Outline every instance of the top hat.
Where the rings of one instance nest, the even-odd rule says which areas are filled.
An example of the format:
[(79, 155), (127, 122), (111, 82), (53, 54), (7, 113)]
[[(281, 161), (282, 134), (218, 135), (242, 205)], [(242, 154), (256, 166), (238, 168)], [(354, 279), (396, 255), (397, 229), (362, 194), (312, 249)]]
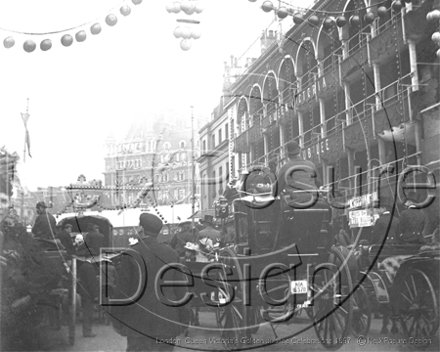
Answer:
[(215, 218), (211, 215), (204, 215), (203, 219), (199, 221), (202, 223), (207, 223), (212, 224), (214, 219)]
[(300, 153), (301, 149), (299, 145), (296, 141), (291, 141), (286, 145), (287, 153), (290, 155), (295, 155)]

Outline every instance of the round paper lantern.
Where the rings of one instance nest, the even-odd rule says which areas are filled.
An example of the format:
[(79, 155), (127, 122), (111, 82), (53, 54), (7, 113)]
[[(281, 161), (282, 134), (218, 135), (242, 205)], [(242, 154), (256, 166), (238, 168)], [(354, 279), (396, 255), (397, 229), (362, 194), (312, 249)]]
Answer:
[(193, 28), (191, 31), (191, 37), (195, 39), (199, 39), (200, 38), (202, 34), (200, 29), (196, 28)]
[(300, 24), (304, 22), (304, 18), (302, 14), (298, 13), (293, 16), (293, 21), (294, 23), (299, 25)]
[(67, 34), (65, 35), (63, 35), (61, 39), (61, 42), (63, 46), (68, 47), (71, 45), (72, 45), (73, 41), (73, 37), (71, 35)]
[(336, 25), (339, 27), (343, 27), (345, 26), (347, 22), (346, 17), (341, 15), (342, 16), (338, 16), (336, 20)]
[(5, 38), (3, 43), (5, 48), (9, 49), (10, 48), (14, 46), (15, 45), (15, 41), (13, 37), (10, 36), (10, 37)]
[(194, 14), (195, 10), (195, 5), (193, 4), (192, 3), (190, 9), (189, 9), (185, 11), (184, 9), (185, 14), (190, 15)]
[(132, 3), (135, 5), (140, 5), (141, 4), (143, 0), (132, 0)]
[(85, 31), (84, 30), (80, 30), (82, 31), (77, 32), (75, 36), (76, 41), (79, 42), (83, 42), (85, 41), (87, 36)]
[(192, 5), (190, 1), (188, 0), (183, 0), (180, 4), (181, 9), (185, 12), (191, 9), (192, 7)]
[(204, 8), (203, 3), (200, 2), (199, 1), (195, 7), (195, 12), (198, 14), (202, 13), (204, 10)]
[(315, 15), (313, 15), (308, 18), (308, 20), (309, 24), (313, 26), (318, 26), (319, 24), (319, 17)]
[(436, 53), (437, 56), (440, 60), (440, 49), (438, 49)]
[[(174, 11), (174, 2), (170, 3), (169, 2), (166, 6), (166, 9), (168, 13), (173, 13)], [(121, 8), (122, 10), (122, 7)]]
[(107, 25), (112, 26), (116, 25), (117, 21), (117, 17), (113, 14), (109, 14), (109, 16), (108, 14), (105, 20), (107, 24)]
[(191, 32), (190, 28), (186, 27), (181, 27), (181, 37), (185, 39), (189, 39), (191, 36)]
[(191, 40), (189, 39), (183, 39), (180, 44), (181, 49), (185, 51), (189, 50), (191, 48), (192, 44)]
[(100, 33), (102, 29), (100, 24), (98, 23), (96, 23), (91, 26), (90, 30), (93, 35), (96, 35)]
[(173, 33), (176, 38), (178, 38), (182, 37), (182, 29), (179, 25), (178, 27), (176, 27)]
[(429, 12), (426, 17), (428, 21), (439, 20), (440, 20), (440, 11), (438, 10), (434, 10), (430, 12)]
[[(131, 8), (127, 5), (122, 5), (120, 9), (120, 13), (124, 16), (126, 16), (130, 15), (131, 11)], [(171, 6), (174, 8), (174, 5)]]
[(51, 49), (52, 45), (52, 43), (50, 39), (47, 39), (43, 40), (40, 44), (40, 49), (43, 51), (47, 51)]
[(264, 12), (268, 12), (267, 13), (272, 11), (273, 9), (273, 3), (270, 1), (264, 1), (261, 7)]
[(334, 24), (334, 18), (329, 17), (324, 20), (323, 25), (324, 29), (328, 30), (332, 28)]
[(431, 37), (432, 41), (436, 43), (436, 44), (440, 44), (440, 32), (434, 32)]
[(281, 7), (277, 12), (277, 16), (281, 19), (283, 19), (287, 17), (288, 15), (288, 11), (285, 7)]
[(393, 0), (392, 6), (391, 4), (393, 10), (396, 12), (399, 12), (402, 8), (403, 5), (402, 4), (400, 0), (395, 0), (394, 2)]
[(380, 6), (377, 10), (377, 12), (378, 16), (382, 18), (387, 16), (387, 12), (388, 12), (387, 8), (384, 6)]
[(360, 22), (360, 17), (358, 15), (354, 15), (350, 17), (349, 22), (352, 27), (356, 27), (359, 26), (361, 21)]
[(173, 12), (177, 14), (181, 12), (181, 10), (180, 3), (178, 2), (174, 2), (173, 4), (174, 8)]
[(249, 0), (249, 2), (256, 2), (256, 0)]
[(411, 0), (404, 0), (406, 4), (407, 3), (411, 3), (413, 1)]
[(36, 44), (32, 40), (28, 40), (24, 42), (23, 47), (24, 50), (29, 53), (34, 51), (36, 48)]
[(364, 21), (369, 24), (373, 23), (375, 19), (375, 15), (371, 12), (367, 12), (364, 16)]

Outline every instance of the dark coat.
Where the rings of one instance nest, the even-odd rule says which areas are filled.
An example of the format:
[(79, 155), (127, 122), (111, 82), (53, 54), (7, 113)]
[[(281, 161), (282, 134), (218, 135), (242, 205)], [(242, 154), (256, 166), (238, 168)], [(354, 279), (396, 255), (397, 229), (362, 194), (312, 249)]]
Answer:
[(87, 234), (87, 235), (85, 239), (85, 243), (86, 247), (89, 251), (91, 253), (94, 255), (98, 255), (100, 254), (100, 250), (104, 245), (104, 235), (96, 231), (92, 231)]
[(53, 215), (45, 211), (38, 215), (32, 228), (32, 233), (37, 237), (44, 239), (55, 239), (56, 229), (56, 220)]
[(61, 243), (65, 248), (68, 254), (73, 255), (71, 254), (75, 254), (75, 247), (74, 247), (72, 239), (70, 235), (67, 231), (63, 230), (62, 232), (58, 234), (58, 238), (61, 242)]
[[(314, 163), (304, 159), (298, 155), (288, 160), (287, 163), (282, 166), (279, 172), (278, 181), (278, 193), (284, 192), (288, 194), (292, 193), (297, 195), (300, 190), (311, 190), (316, 189), (322, 185), (318, 171)], [(311, 173), (314, 171), (316, 177), (312, 177)], [(292, 172), (292, 168), (298, 168), (296, 171)], [(303, 167), (307, 170), (300, 170), (300, 167)]]
[(215, 229), (208, 225), (207, 227), (199, 232), (198, 239), (199, 240), (204, 238), (207, 237), (215, 241), (218, 239), (221, 239), (221, 232)]
[[(381, 243), (385, 235), (387, 236), (387, 240), (397, 240), (398, 234), (399, 221), (397, 217), (393, 216), (391, 220), (391, 212), (385, 212), (377, 219), (374, 225), (372, 233), (371, 238), (370, 244), (376, 244)], [(391, 221), (390, 229), (387, 235), (387, 232), (387, 228)]]
[[(145, 289), (136, 302), (123, 306), (112, 306), (112, 313), (115, 319), (114, 324), (116, 328), (126, 327), (126, 334), (133, 337), (172, 338), (180, 334), (182, 328), (178, 323), (184, 319), (181, 313), (187, 309), (188, 304), (177, 307), (164, 304), (183, 298), (187, 292), (187, 287), (170, 284), (158, 289), (168, 301), (163, 302), (156, 296), (155, 287), (155, 279), (159, 270), (174, 263), (179, 263), (179, 257), (176, 251), (165, 244), (157, 242), (157, 238), (149, 237), (144, 237), (130, 249), (136, 251), (140, 256), (139, 260), (144, 261), (145, 265), (141, 265), (141, 274), (147, 280)], [(130, 297), (135, 293), (139, 285), (139, 267), (128, 251), (126, 255), (122, 254), (120, 266), (118, 272), (118, 277), (114, 297), (120, 299)], [(172, 269), (165, 272), (159, 283), (170, 282), (180, 282), (186, 279), (184, 275), (177, 270)]]
[(86, 261), (80, 265), (78, 272), (78, 292), (83, 299), (93, 300), (98, 297), (99, 293), (99, 280), (97, 276), (98, 272), (98, 268), (96, 264)]
[(410, 207), (402, 212), (400, 218), (400, 222), (398, 231), (400, 235), (399, 240), (403, 242), (407, 242), (424, 243), (423, 232), (426, 220), (425, 216), (421, 210), (414, 207)]

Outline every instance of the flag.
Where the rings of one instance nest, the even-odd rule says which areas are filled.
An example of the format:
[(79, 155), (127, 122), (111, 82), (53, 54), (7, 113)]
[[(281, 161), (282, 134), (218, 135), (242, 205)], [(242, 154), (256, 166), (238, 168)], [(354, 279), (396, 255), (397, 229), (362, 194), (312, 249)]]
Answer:
[(27, 113), (21, 113), (21, 116), (24, 123), (25, 129), (25, 149), (27, 146), (27, 149), (29, 157), (32, 157), (30, 151), (30, 137), (29, 132), (27, 127), (27, 123), (30, 116), (30, 114), (26, 112)]

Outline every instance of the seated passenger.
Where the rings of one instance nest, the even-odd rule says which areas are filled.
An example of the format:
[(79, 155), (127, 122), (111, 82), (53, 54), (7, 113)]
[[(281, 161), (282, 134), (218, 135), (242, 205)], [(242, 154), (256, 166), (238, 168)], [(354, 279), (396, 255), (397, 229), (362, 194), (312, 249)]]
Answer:
[[(387, 236), (387, 242), (393, 242), (397, 240), (397, 234), (399, 225), (399, 221), (396, 216), (391, 216), (391, 207), (387, 205), (383, 205), (379, 211), (380, 215), (376, 221), (373, 228), (370, 244), (378, 244), (382, 243), (384, 237)], [(388, 226), (390, 226), (388, 232), (387, 234)]]
[(280, 194), (289, 195), (291, 202), (298, 203), (305, 205), (300, 208), (306, 208), (315, 205), (319, 198), (318, 189), (322, 184), (316, 167), (313, 162), (303, 159), (300, 154), (301, 149), (297, 142), (291, 141), (286, 146), (288, 159), (287, 163), (282, 166), (279, 172), (278, 181), (278, 189)]

